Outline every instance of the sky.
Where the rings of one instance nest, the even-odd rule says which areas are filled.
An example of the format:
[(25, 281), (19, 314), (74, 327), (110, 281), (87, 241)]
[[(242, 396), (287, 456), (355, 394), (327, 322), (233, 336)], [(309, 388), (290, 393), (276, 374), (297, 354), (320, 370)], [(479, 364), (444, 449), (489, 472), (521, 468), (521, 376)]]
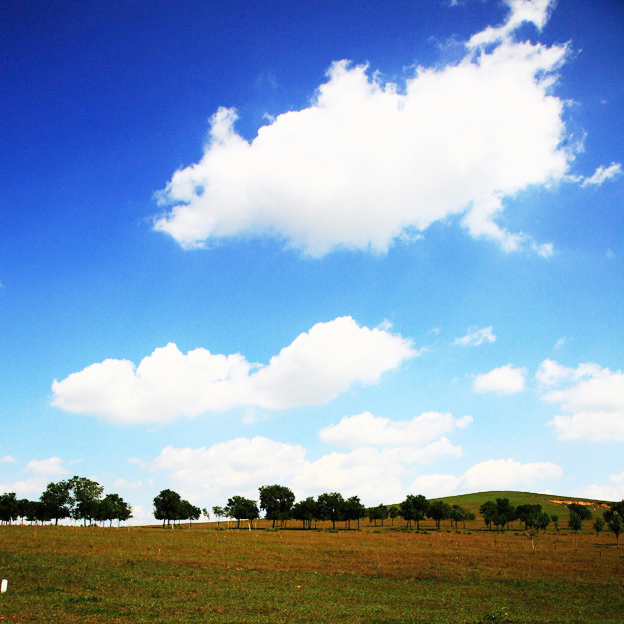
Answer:
[(434, 497), (501, 489), (615, 500), (624, 499), (624, 175), (624, 5), (618, 0), (392, 0), (177, 2), (2, 1), (0, 152), (4, 164), (0, 216), (0, 491), (36, 500), (48, 484), (78, 474), (95, 480), (134, 506), (134, 523), (152, 522), (152, 500), (168, 487), (201, 508), (224, 505), (233, 494), (257, 499), (260, 485), (282, 484), (300, 498), (336, 491), (371, 505), (399, 503), (408, 493)]

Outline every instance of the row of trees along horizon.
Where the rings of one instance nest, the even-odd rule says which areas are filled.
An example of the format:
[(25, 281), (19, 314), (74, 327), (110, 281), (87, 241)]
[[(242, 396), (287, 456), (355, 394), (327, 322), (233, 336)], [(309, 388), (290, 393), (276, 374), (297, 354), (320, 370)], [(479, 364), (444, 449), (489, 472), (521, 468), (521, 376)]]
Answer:
[[(360, 529), (360, 520), (367, 517), (372, 524), (390, 518), (393, 525), (395, 517), (402, 517), (410, 530), (414, 522), (420, 531), (420, 522), (426, 518), (434, 521), (439, 531), (442, 520), (449, 520), (456, 530), (460, 522), (475, 521), (476, 514), (456, 504), (451, 505), (439, 499), (430, 501), (424, 495), (408, 495), (400, 505), (365, 507), (357, 495), (346, 499), (339, 493), (323, 493), (315, 499), (311, 496), (295, 503), (295, 495), (287, 486), (269, 485), (259, 487), (259, 502), (238, 495), (229, 498), (225, 507), (217, 506), (211, 508), (219, 526), (221, 518), (236, 519), (238, 529), (242, 520), (246, 520), (250, 529), (263, 510), (266, 519), (272, 522), (272, 528), (284, 528), (289, 520), (301, 521), (303, 528), (311, 529), (313, 522), (332, 521), (332, 529), (336, 529), (336, 522), (343, 522), (349, 530), (353, 521)], [(546, 513), (540, 504), (524, 504), (513, 507), (508, 498), (499, 498), (481, 504), (479, 511), (488, 529), (505, 530), (514, 519), (523, 522), (525, 530), (546, 530), (551, 523), (559, 530), (559, 516)], [(180, 495), (171, 490), (163, 490), (154, 500), (154, 516), (165, 524), (182, 520), (198, 520), (202, 512), (206, 518), (211, 517), (207, 508), (200, 509), (181, 499)], [(613, 531), (619, 545), (619, 536), (624, 530), (624, 501), (614, 504), (600, 516), (596, 517), (592, 526), (598, 536), (606, 525)], [(593, 519), (593, 515), (589, 507), (576, 503), (568, 504), (568, 528), (575, 532), (581, 529), (584, 521)]]
[[(358, 496), (345, 497), (336, 492), (320, 494), (316, 499), (309, 497), (296, 502), (294, 493), (286, 486), (274, 484), (259, 487), (259, 502), (240, 496), (230, 497), (225, 507), (215, 506), (211, 508), (219, 526), (221, 518), (235, 519), (239, 529), (241, 520), (247, 520), (249, 529), (264, 510), (266, 519), (272, 522), (272, 528), (285, 528), (289, 520), (301, 521), (303, 528), (311, 529), (313, 522), (331, 521), (334, 530), (337, 522), (343, 522), (349, 530), (353, 521), (360, 529), (360, 520), (366, 518), (375, 523), (402, 517), (410, 530), (415, 522), (417, 531), (426, 518), (434, 521), (439, 531), (443, 520), (449, 520), (457, 531), (460, 522), (475, 521), (476, 514), (456, 504), (450, 505), (442, 500), (428, 500), (424, 495), (409, 495), (398, 505), (365, 507)], [(38, 501), (17, 498), (15, 493), (0, 494), (0, 523), (9, 524), (19, 519), (34, 523), (55, 522), (68, 518), (82, 520), (85, 526), (94, 522), (122, 522), (132, 517), (132, 508), (116, 493), (104, 495), (104, 488), (95, 481), (74, 475), (71, 479), (49, 484)], [(525, 530), (546, 530), (551, 523), (559, 530), (559, 516), (546, 513), (539, 504), (512, 505), (507, 497), (481, 504), (479, 511), (488, 529), (505, 530), (513, 520), (523, 521)], [(588, 506), (575, 503), (568, 504), (568, 528), (575, 532), (581, 530), (584, 521), (594, 520), (592, 527), (597, 536), (606, 526), (614, 533), (619, 545), (619, 536), (624, 530), (624, 499), (595, 518)], [(154, 499), (154, 518), (163, 521), (163, 527), (184, 520), (198, 520), (201, 516), (210, 517), (208, 509), (195, 506), (172, 490), (164, 489)]]
[(96, 482), (84, 477), (75, 476), (70, 479), (49, 484), (38, 500), (18, 499), (15, 493), (7, 493), (0, 495), (0, 521), (4, 524), (10, 524), (20, 519), (33, 523), (54, 522), (57, 526), (59, 520), (70, 518), (78, 521), (82, 520), (85, 526), (94, 522), (110, 522), (111, 527), (114, 519), (119, 523), (132, 517), (132, 508), (117, 493), (111, 493), (104, 496), (104, 488)]

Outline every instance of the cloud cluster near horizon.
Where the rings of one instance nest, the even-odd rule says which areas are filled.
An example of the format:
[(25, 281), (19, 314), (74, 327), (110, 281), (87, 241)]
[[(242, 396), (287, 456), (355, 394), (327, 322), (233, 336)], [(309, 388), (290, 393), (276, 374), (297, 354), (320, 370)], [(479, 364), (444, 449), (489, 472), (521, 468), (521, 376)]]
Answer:
[(414, 466), (429, 464), (442, 457), (459, 457), (463, 453), (461, 447), (453, 444), (443, 434), (467, 427), (473, 422), (470, 416), (455, 418), (449, 413), (427, 412), (406, 421), (396, 421), (366, 413), (342, 418), (339, 423), (320, 430), (319, 437), (325, 444), (351, 446), (348, 452), (329, 452), (314, 460), (308, 458), (306, 449), (302, 445), (279, 442), (263, 436), (235, 439), (200, 448), (179, 448), (168, 446), (150, 462), (135, 462), (150, 472), (165, 471), (189, 497), (199, 500), (224, 498), (236, 493), (256, 498), (259, 485), (276, 482), (290, 486), (299, 498), (328, 491), (340, 491), (344, 496), (359, 495), (370, 504), (385, 500), (400, 500), (406, 493), (404, 481)]
[(213, 354), (207, 349), (199, 348), (184, 354), (172, 343), (157, 349), (136, 366), (129, 360), (106, 359), (52, 384), (53, 397), (52, 405), (68, 412), (92, 415), (121, 424), (144, 423), (169, 423), (181, 417), (192, 418), (206, 412), (218, 412), (240, 407), (257, 407), (265, 409), (286, 409), (299, 406), (325, 404), (357, 384), (367, 385), (377, 383), (383, 373), (395, 369), (408, 359), (418, 354), (410, 341), (385, 329), (361, 327), (350, 317), (341, 317), (329, 322), (316, 324), (307, 332), (301, 334), (266, 365), (252, 364), (241, 354)]
[[(271, 236), (315, 258), (339, 248), (386, 252), (395, 239), (424, 231), (432, 224), (457, 215), (471, 236), (493, 239), (505, 250), (530, 249), (545, 257), (554, 253), (551, 243), (538, 244), (527, 233), (507, 231), (497, 220), (503, 212), (505, 199), (536, 185), (549, 185), (565, 179), (573, 156), (563, 120), (564, 102), (552, 94), (552, 87), (568, 52), (566, 46), (514, 41), (513, 34), (522, 23), (532, 23), (540, 30), (546, 22), (553, 2), (544, 0), (528, 3), (521, 0), (507, 0), (511, 11), (505, 25), (475, 34), (466, 45), (466, 54), (461, 62), (441, 69), (419, 67), (401, 84), (384, 81), (366, 66), (342, 61), (333, 63), (309, 107), (301, 110), (285, 112), (260, 129), (251, 143), (235, 131), (236, 110), (222, 107), (211, 118), (210, 139), (199, 162), (176, 171), (167, 185), (156, 197), (165, 211), (155, 222), (155, 229), (169, 234), (182, 246), (191, 248), (234, 237)], [(606, 174), (591, 180), (598, 183), (610, 176)]]
[(561, 410), (568, 414), (558, 415), (549, 423), (556, 431), (559, 439), (563, 441), (584, 440), (599, 442), (611, 441), (624, 442), (624, 371), (612, 371), (593, 363), (584, 363), (575, 368), (566, 367), (555, 361), (547, 359), (540, 365), (535, 377), (544, 389), (542, 400), (549, 403), (558, 403)]

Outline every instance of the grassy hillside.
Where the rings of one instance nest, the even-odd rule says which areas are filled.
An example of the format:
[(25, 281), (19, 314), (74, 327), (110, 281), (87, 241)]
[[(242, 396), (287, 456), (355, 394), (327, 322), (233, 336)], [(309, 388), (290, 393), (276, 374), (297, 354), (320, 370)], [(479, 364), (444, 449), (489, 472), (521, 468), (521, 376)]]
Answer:
[(478, 515), (480, 505), (489, 500), (493, 501), (497, 498), (508, 498), (511, 504), (515, 506), (523, 504), (540, 504), (544, 510), (551, 515), (556, 514), (561, 518), (567, 516), (566, 503), (573, 502), (590, 505), (593, 515), (601, 514), (608, 505), (607, 501), (569, 497), (546, 494), (539, 494), (527, 492), (507, 491), (489, 491), (441, 498), (449, 504), (457, 504), (473, 512)]

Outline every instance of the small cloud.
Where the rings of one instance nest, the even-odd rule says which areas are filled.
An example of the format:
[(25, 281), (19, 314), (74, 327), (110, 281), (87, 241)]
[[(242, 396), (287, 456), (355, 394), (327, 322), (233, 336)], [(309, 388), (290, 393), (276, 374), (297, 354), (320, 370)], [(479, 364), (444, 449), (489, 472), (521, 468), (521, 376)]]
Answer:
[(506, 395), (522, 391), (525, 387), (525, 379), (526, 369), (514, 368), (510, 363), (508, 365), (495, 369), (488, 373), (477, 375), (474, 382), (473, 387), (474, 392), (479, 393), (483, 393), (492, 392), (501, 395)]
[(591, 177), (583, 177), (581, 185), (583, 187), (591, 185), (595, 186), (603, 184), (606, 181), (617, 178), (618, 176), (622, 175), (622, 170), (621, 163), (616, 163), (614, 162), (608, 167), (599, 166)]
[(67, 469), (63, 465), (63, 460), (58, 457), (52, 457), (42, 460), (30, 460), (26, 466), (27, 471), (43, 476), (62, 476), (68, 473)]
[(606, 252), (606, 257), (610, 259), (614, 259), (616, 257), (614, 252), (609, 248)]
[(466, 336), (454, 339), (453, 345), (470, 346), (479, 346), (485, 342), (492, 343), (496, 341), (496, 337), (493, 332), (493, 327), (491, 326), (479, 329), (478, 327), (473, 326), (468, 329)]
[(1, 458), (0, 459), (0, 463), (16, 463), (17, 461), (18, 460), (14, 457), (10, 455), (7, 455)]
[(564, 345), (566, 341), (566, 339), (567, 338), (563, 337), (559, 339), (554, 346), (554, 350), (558, 350), (562, 348)]

